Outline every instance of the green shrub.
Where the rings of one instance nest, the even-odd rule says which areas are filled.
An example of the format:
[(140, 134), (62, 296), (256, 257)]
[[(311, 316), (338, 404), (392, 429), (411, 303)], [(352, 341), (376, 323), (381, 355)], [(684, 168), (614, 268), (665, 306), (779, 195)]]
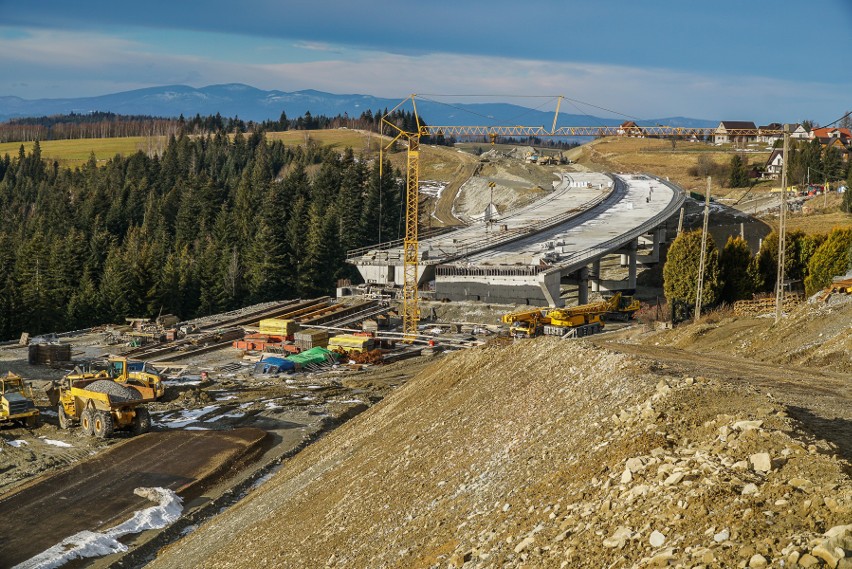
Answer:
[(827, 238), (814, 253), (808, 265), (808, 275), (805, 280), (806, 295), (811, 295), (830, 284), (833, 277), (844, 274), (849, 267), (850, 259), (852, 255), (852, 228), (835, 228), (829, 234)]

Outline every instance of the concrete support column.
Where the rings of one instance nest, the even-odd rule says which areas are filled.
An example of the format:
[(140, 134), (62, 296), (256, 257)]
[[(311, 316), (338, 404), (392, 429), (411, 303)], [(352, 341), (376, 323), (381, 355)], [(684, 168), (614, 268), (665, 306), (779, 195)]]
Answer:
[(592, 292), (600, 292), (600, 282), (601, 258), (595, 260), (592, 264), (592, 268), (591, 272), (589, 276), (591, 287)]
[(550, 273), (544, 272), (538, 274), (538, 283), (549, 306), (554, 307), (561, 307), (564, 303), (560, 296), (561, 288), (561, 274), (558, 270)]
[(638, 240), (633, 240), (629, 245), (629, 251), (628, 258), (629, 256), (628, 275), (628, 288), (632, 289), (636, 289), (637, 260), (637, 256)]
[(578, 272), (578, 305), (587, 304), (589, 300), (589, 271), (588, 267), (583, 267)]

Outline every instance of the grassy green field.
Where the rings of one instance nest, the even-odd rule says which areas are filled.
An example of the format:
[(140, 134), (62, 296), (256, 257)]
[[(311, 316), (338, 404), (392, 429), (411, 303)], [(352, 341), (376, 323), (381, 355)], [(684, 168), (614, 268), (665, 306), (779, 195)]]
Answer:
[[(126, 137), (122, 138), (101, 138), (40, 141), (42, 157), (46, 160), (59, 162), (60, 167), (74, 168), (87, 162), (93, 151), (98, 162), (102, 163), (118, 154), (126, 156), (141, 150), (146, 152), (164, 148), (167, 142), (166, 137)], [(17, 155), (22, 144), (28, 154), (32, 151), (33, 142), (0, 143), (0, 156), (7, 154), (13, 156)]]
[[(102, 163), (118, 154), (128, 156), (138, 151), (154, 153), (161, 151), (167, 145), (167, 137), (161, 136), (147, 137), (99, 138), (64, 140), (50, 140), (40, 142), (42, 155), (45, 160), (58, 162), (60, 166), (72, 168), (85, 164), (93, 151), (98, 163)], [(356, 154), (377, 152), (379, 148), (379, 137), (362, 131), (342, 129), (315, 131), (292, 131), (267, 133), (267, 140), (283, 140), (287, 145), (303, 145), (312, 140), (322, 146), (328, 145), (341, 149), (351, 146)], [(18, 153), (22, 143), (27, 153), (32, 152), (33, 142), (0, 143), (0, 156), (7, 154), (15, 157)]]

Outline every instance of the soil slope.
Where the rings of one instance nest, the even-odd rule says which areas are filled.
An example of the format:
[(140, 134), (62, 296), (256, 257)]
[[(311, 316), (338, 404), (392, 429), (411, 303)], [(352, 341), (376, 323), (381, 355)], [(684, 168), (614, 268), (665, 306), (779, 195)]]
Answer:
[(151, 567), (229, 567), (641, 567), (648, 566), (759, 567), (832, 558), (838, 566), (835, 546), (852, 527), (836, 528), (852, 519), (852, 490), (848, 463), (837, 456), (837, 446), (814, 437), (775, 398), (744, 383), (690, 374), (650, 359), (616, 352), (583, 342), (540, 338), (455, 353), (435, 363), (379, 404), (300, 453), (246, 499), (163, 551)]

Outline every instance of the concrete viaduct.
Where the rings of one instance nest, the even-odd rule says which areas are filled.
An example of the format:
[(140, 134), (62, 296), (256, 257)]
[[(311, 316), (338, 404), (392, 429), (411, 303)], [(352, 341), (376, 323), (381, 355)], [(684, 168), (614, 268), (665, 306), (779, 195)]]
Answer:
[[(551, 193), (536, 202), (497, 218), (421, 239), (419, 243), (418, 285), (421, 289), (433, 281), (436, 299), (473, 300), (503, 304), (524, 304), (554, 307), (564, 305), (559, 293), (563, 284), (576, 284), (580, 304), (587, 302), (589, 290), (635, 289), (637, 264), (659, 262), (659, 246), (665, 241), (665, 222), (677, 213), (685, 200), (684, 190), (667, 181), (650, 175), (583, 173), (563, 173)], [(398, 241), (352, 251), (346, 260), (355, 265), (367, 283), (386, 286), (401, 285), (403, 281), (403, 244)], [(600, 279), (601, 259), (611, 255), (620, 255), (622, 266), (629, 268), (627, 281), (608, 282)], [(640, 240), (651, 245), (650, 255), (638, 256)]]

